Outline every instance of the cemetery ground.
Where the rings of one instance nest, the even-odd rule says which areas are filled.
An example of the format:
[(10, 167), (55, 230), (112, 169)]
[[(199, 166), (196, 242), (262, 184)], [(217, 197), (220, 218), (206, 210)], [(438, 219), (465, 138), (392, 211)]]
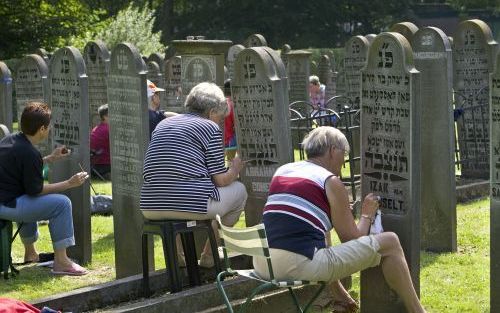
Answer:
[[(421, 298), (425, 307), (430, 313), (461, 312), (489, 312), (489, 198), (465, 204), (458, 204), (457, 210), (458, 253), (437, 253), (421, 252)], [(110, 281), (115, 279), (114, 259), (113, 220), (111, 216), (92, 216), (92, 225), (93, 257), (92, 263), (87, 266), (90, 271), (88, 275), (80, 277), (57, 277), (50, 274), (50, 269), (33, 265), (20, 266), (20, 275), (8, 280), (3, 280), (0, 285), (0, 296), (30, 301), (55, 294)], [(37, 246), (39, 252), (48, 252), (52, 251), (47, 225), (40, 225), (41, 236)], [(156, 268), (165, 268), (159, 238), (155, 239), (155, 260)], [(20, 240), (16, 238), (13, 248), (13, 256), (14, 262), (21, 262), (23, 257), (23, 249)], [(93, 185), (98, 193), (111, 194), (111, 184), (94, 180)], [(353, 286), (350, 292), (355, 298), (359, 299), (359, 273), (353, 276)], [(237, 225), (244, 226), (244, 216)], [(338, 243), (336, 235), (333, 241)]]

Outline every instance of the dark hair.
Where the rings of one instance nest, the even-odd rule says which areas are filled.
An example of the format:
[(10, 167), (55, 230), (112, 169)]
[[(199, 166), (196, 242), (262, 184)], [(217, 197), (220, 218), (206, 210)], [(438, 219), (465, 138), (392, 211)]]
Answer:
[(33, 136), (43, 126), (47, 127), (50, 123), (51, 115), (51, 111), (47, 104), (40, 102), (28, 102), (22, 112), (20, 121), (21, 127), (22, 132), (27, 135)]
[(98, 109), (98, 113), (100, 117), (101, 120), (104, 120), (104, 117), (108, 115), (108, 104), (103, 104), (105, 105), (101, 105)]

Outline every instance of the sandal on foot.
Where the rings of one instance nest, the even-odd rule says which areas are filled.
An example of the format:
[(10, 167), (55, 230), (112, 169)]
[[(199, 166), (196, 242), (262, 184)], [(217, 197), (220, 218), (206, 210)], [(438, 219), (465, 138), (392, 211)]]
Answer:
[(358, 312), (359, 308), (358, 304), (355, 302), (335, 301), (333, 303), (333, 308), (332, 313), (334, 312), (341, 313), (353, 313)]
[(82, 276), (88, 274), (88, 272), (86, 269), (82, 267), (77, 264), (72, 264), (72, 266), (71, 267), (67, 269), (63, 269), (59, 270), (52, 269), (51, 272), (54, 275), (59, 275), (78, 276)]

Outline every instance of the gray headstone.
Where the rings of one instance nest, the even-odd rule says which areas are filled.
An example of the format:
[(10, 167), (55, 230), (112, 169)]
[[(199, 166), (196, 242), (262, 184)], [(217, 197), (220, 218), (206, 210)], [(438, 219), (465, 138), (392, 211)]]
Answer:
[(389, 30), (391, 32), (396, 32), (401, 34), (402, 35), (411, 43), (413, 35), (418, 31), (418, 27), (414, 24), (410, 22), (400, 22), (402, 23), (397, 23), (391, 26)]
[(12, 129), (13, 118), (12, 93), (12, 78), (11, 73), (9, 69), (5, 63), (0, 62), (0, 124), (4, 124), (10, 129)]
[(143, 218), (140, 212), (140, 190), (143, 182), (142, 173), (145, 152), (149, 139), (148, 109), (146, 83), (146, 66), (137, 49), (130, 44), (122, 43), (113, 48), (110, 66), (110, 74), (108, 78), (108, 97), (109, 109), (111, 161), (112, 173), (113, 212), (115, 247), (116, 277), (120, 278), (136, 274), (141, 272), (141, 233)]
[(10, 132), (7, 126), (6, 125), (0, 124), (0, 139), (10, 134)]
[(309, 101), (309, 77), (311, 72), (310, 67), (310, 59), (311, 53), (307, 51), (299, 50), (295, 50), (288, 53), (288, 65), (286, 69), (287, 74), (289, 81), (289, 99), (290, 103), (297, 101)]
[(491, 81), (490, 85), (491, 95), (490, 121), (491, 125), (490, 144), (491, 166), (490, 179), (491, 183), (490, 206), (490, 260), (491, 264), (490, 275), (490, 293), (491, 303), (490, 312), (495, 312), (500, 311), (500, 54), (498, 52), (496, 62), (496, 70), (491, 76)]
[[(46, 103), (50, 106), (49, 98), (50, 96), (50, 84), (48, 76), (49, 72), (47, 63), (38, 54), (30, 54), (21, 59), (21, 60), (18, 64), (15, 74), (16, 108), (17, 108), (17, 120), (20, 121), (21, 114), (27, 102), (42, 102)], [(49, 140), (36, 145), (43, 156), (50, 154), (53, 150)]]
[(377, 35), (375, 34), (369, 34), (365, 35), (365, 37), (371, 45), (372, 41), (373, 42)]
[(251, 47), (257, 47), (264, 46), (268, 46), (267, 41), (263, 35), (259, 34), (252, 34), (245, 40), (243, 45), (248, 48)]
[(173, 40), (173, 44), (177, 52), (181, 57), (181, 84), (183, 94), (187, 96), (193, 87), (201, 82), (213, 82), (222, 88), (224, 83), (224, 66), (225, 62), (224, 57), (232, 42), (227, 40)]
[(51, 55), (44, 49), (43, 48), (39, 48), (34, 51), (34, 54), (39, 55), (44, 60), (47, 65), (49, 64)]
[[(66, 47), (57, 50), (51, 59), (49, 70), (50, 92), (50, 100), (52, 115), (51, 145), (55, 146), (64, 145), (71, 150), (71, 154), (62, 160), (50, 164), (51, 172), (48, 179), (52, 183), (62, 181), (81, 171), (81, 167), (90, 172), (89, 129), (88, 82), (83, 58), (80, 52), (74, 47)], [(90, 262), (92, 257), (92, 245), (90, 211), (90, 188), (86, 182), (83, 186), (70, 189), (64, 192), (72, 202), (76, 246), (70, 248), (68, 252), (70, 256), (79, 260), (84, 263)]]
[(330, 59), (327, 55), (322, 55), (319, 62), (318, 69), (318, 75), (320, 82), (326, 86), (325, 93), (325, 102), (327, 101), (336, 95), (336, 79), (337, 73), (333, 72)]
[[(461, 162), (461, 173), (463, 178), (489, 178), (489, 134), (488, 124), (489, 116), (489, 74), (493, 71), (495, 50), (497, 45), (493, 38), (491, 30), (487, 24), (479, 20), (468, 20), (460, 23), (454, 35), (453, 54), (453, 85), (455, 93), (456, 106), (464, 109), (462, 118), (457, 119), (457, 131)], [(464, 97), (471, 101), (464, 101)]]
[(154, 61), (148, 61), (146, 65), (147, 67), (147, 79), (148, 79), (153, 82), (156, 86), (160, 88), (164, 88), (163, 83), (163, 75), (161, 71), (158, 63)]
[(107, 94), (107, 78), (109, 71), (110, 54), (104, 42), (97, 40), (88, 42), (84, 49), (84, 56), (89, 84), (89, 94), (90, 126), (91, 128), (100, 123), (100, 118), (97, 111), (101, 105), (108, 103)]
[[(453, 109), (451, 105), (452, 101), (452, 63), (451, 46), (447, 36), (442, 30), (432, 27), (427, 27), (419, 30), (414, 36), (411, 44), (413, 48), (415, 66), (420, 73), (421, 87), (420, 91), (421, 109), (421, 120), (425, 126), (421, 128), (421, 161), (423, 165), (421, 173), (421, 194), (422, 198), (421, 203), (422, 214), (421, 245), (422, 249), (440, 252), (444, 251), (453, 252), (457, 250), (456, 217), (456, 186), (455, 182)], [(433, 127), (428, 127), (427, 123), (431, 123)]]
[(232, 79), (234, 75), (234, 63), (236, 59), (238, 54), (245, 48), (244, 46), (240, 44), (235, 44), (237, 45), (233, 45), (229, 48), (226, 63), (228, 71), (229, 77), (230, 78)]
[(159, 53), (151, 53), (147, 59), (147, 62), (153, 61), (157, 63), (160, 69), (162, 69), (164, 65), (165, 60), (163, 56)]
[[(362, 71), (361, 128), (361, 183), (362, 200), (370, 191), (381, 197), (382, 222), (384, 230), (394, 232), (398, 235), (403, 248), (415, 289), (419, 294), (420, 220), (420, 152), (419, 129), (420, 119), (418, 98), (419, 94), (419, 74), (413, 65), (413, 58), (410, 43), (399, 33), (382, 33), (376, 37), (369, 49), (367, 65)], [(361, 304), (362, 312), (381, 313), (395, 313), (406, 312), (402, 300), (398, 298), (395, 292), (389, 288), (383, 277), (381, 266), (365, 270), (361, 274)]]
[(370, 43), (364, 36), (352, 36), (347, 42), (345, 46), (344, 69), (343, 74), (345, 78), (345, 94), (352, 102), (354, 108), (359, 108), (360, 94), (361, 70), (366, 64)]
[(243, 160), (250, 160), (240, 175), (241, 180), (245, 185), (249, 195), (245, 210), (245, 219), (248, 226), (260, 223), (262, 218), (262, 209), (266, 201), (271, 179), (276, 169), (283, 164), (293, 161), (293, 153), (290, 132), (287, 83), (285, 68), (278, 54), (273, 50), (267, 47), (256, 47), (243, 50), (239, 55), (235, 63), (235, 76), (232, 82), (231, 87), (235, 110), (235, 124), (239, 153)]
[(281, 59), (284, 64), (285, 68), (287, 68), (288, 64), (288, 53), (292, 50), (290, 45), (288, 44), (284, 44), (281, 49), (280, 54)]
[(181, 56), (175, 56), (168, 59), (165, 63), (165, 85), (166, 93), (165, 91), (166, 99), (165, 108), (169, 111), (180, 113), (184, 112), (184, 101), (185, 97), (182, 92), (181, 85)]
[(165, 53), (164, 61), (166, 61), (175, 56), (176, 54), (175, 46), (171, 45), (166, 48)]

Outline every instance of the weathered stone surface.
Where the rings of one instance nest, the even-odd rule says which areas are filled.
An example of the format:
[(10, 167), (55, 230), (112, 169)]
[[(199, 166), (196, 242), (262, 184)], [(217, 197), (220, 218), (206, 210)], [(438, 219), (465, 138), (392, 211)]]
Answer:
[(389, 30), (391, 32), (396, 32), (402, 34), (411, 44), (414, 34), (418, 31), (418, 27), (414, 24), (410, 22), (400, 22), (402, 23), (397, 23), (391, 26)]
[(432, 127), (421, 127), (421, 157), (422, 163), (421, 180), (422, 184), (421, 195), (422, 215), (421, 248), (439, 252), (443, 251), (452, 252), (457, 250), (456, 219), (456, 199), (452, 196), (455, 192), (456, 186), (455, 181), (454, 130), (452, 101), (452, 63), (451, 46), (445, 33), (438, 28), (428, 27), (421, 29), (414, 34), (411, 44), (413, 48), (415, 66), (421, 74), (421, 87), (420, 91), (421, 107), (421, 121), (426, 124), (430, 123)]
[(6, 126), (10, 129), (12, 129), (13, 116), (12, 111), (13, 111), (12, 102), (12, 79), (11, 72), (5, 63), (0, 62), (0, 124), (4, 124)]
[(495, 50), (498, 44), (494, 40), (491, 30), (487, 24), (479, 20), (468, 20), (460, 23), (454, 35), (453, 52), (453, 85), (455, 93), (455, 109), (463, 114), (457, 121), (457, 132), (461, 163), (461, 175), (465, 178), (476, 178), (489, 179), (489, 128), (488, 124), (489, 118), (489, 74), (493, 71)]
[[(71, 154), (67, 157), (50, 165), (49, 181), (53, 183), (65, 180), (83, 169), (90, 171), (89, 130), (88, 79), (86, 73), (85, 64), (81, 54), (75, 47), (65, 47), (56, 51), (51, 59), (49, 67), (50, 95), (49, 101), (51, 105), (52, 117), (51, 143), (53, 147), (64, 145), (71, 150)], [(90, 218), (90, 188), (87, 182), (80, 187), (70, 189), (64, 192), (72, 201), (73, 218), (76, 245), (68, 249), (69, 255), (83, 263), (91, 262), (92, 254), (91, 223)]]
[(244, 46), (248, 48), (251, 47), (257, 47), (264, 46), (268, 46), (267, 41), (263, 35), (259, 34), (251, 34), (244, 42)]
[(108, 80), (108, 90), (111, 160), (112, 172), (113, 213), (115, 244), (116, 277), (121, 278), (142, 272), (141, 241), (143, 218), (140, 212), (140, 190), (143, 182), (142, 171), (145, 153), (149, 140), (149, 131), (147, 93), (146, 88), (146, 66), (136, 48), (130, 44), (123, 43), (118, 45), (113, 49), (110, 66), (110, 74)]
[(297, 101), (309, 101), (309, 77), (311, 72), (310, 65), (310, 59), (311, 53), (307, 51), (299, 50), (290, 51), (287, 55), (288, 61), (288, 65), (286, 69), (289, 82), (289, 99), (290, 103)]
[(0, 124), (0, 139), (10, 134), (10, 132), (6, 125)]
[(336, 83), (337, 73), (333, 71), (331, 61), (328, 55), (322, 55), (320, 61), (318, 65), (318, 76), (321, 83), (325, 85), (325, 103), (330, 99), (336, 95)]
[(183, 107), (185, 97), (182, 92), (181, 81), (181, 56), (173, 56), (165, 62), (165, 95), (166, 101), (165, 106), (166, 110), (174, 112), (181, 113), (184, 111), (184, 105)]
[(235, 75), (231, 87), (235, 110), (235, 127), (238, 140), (239, 152), (243, 160), (248, 160), (247, 164), (240, 176), (247, 189), (249, 195), (245, 211), (247, 225), (255, 225), (261, 221), (262, 211), (267, 198), (270, 181), (276, 169), (283, 164), (293, 161), (289, 119), (287, 81), (284, 65), (276, 52), (268, 47), (256, 47), (243, 50), (239, 55), (235, 63)]
[[(362, 71), (361, 97), (361, 190), (363, 199), (369, 192), (381, 196), (380, 208), (383, 213), (382, 222), (384, 230), (394, 232), (398, 235), (406, 257), (412, 279), (418, 294), (419, 290), (420, 216), (420, 144), (419, 133), (420, 123), (419, 100), (419, 74), (413, 64), (413, 57), (410, 43), (399, 33), (382, 33), (376, 37), (369, 50), (367, 65)], [(400, 313), (405, 311), (402, 301), (386, 284), (380, 266), (366, 270), (361, 273), (361, 302), (362, 312)]]
[(232, 79), (234, 76), (234, 63), (236, 59), (238, 54), (245, 48), (244, 46), (240, 44), (236, 44), (236, 45), (231, 46), (228, 51), (228, 54), (226, 62), (227, 70), (229, 78)]
[(345, 46), (344, 69), (343, 73), (345, 84), (345, 96), (348, 97), (352, 104), (353, 108), (359, 108), (361, 92), (360, 86), (361, 82), (361, 69), (366, 65), (370, 43), (365, 37), (358, 35), (350, 38), (347, 42)]
[(84, 49), (84, 56), (89, 84), (89, 93), (90, 125), (91, 128), (100, 123), (100, 118), (98, 114), (98, 107), (108, 102), (107, 95), (107, 78), (109, 71), (110, 54), (104, 42), (97, 40), (88, 42)]

